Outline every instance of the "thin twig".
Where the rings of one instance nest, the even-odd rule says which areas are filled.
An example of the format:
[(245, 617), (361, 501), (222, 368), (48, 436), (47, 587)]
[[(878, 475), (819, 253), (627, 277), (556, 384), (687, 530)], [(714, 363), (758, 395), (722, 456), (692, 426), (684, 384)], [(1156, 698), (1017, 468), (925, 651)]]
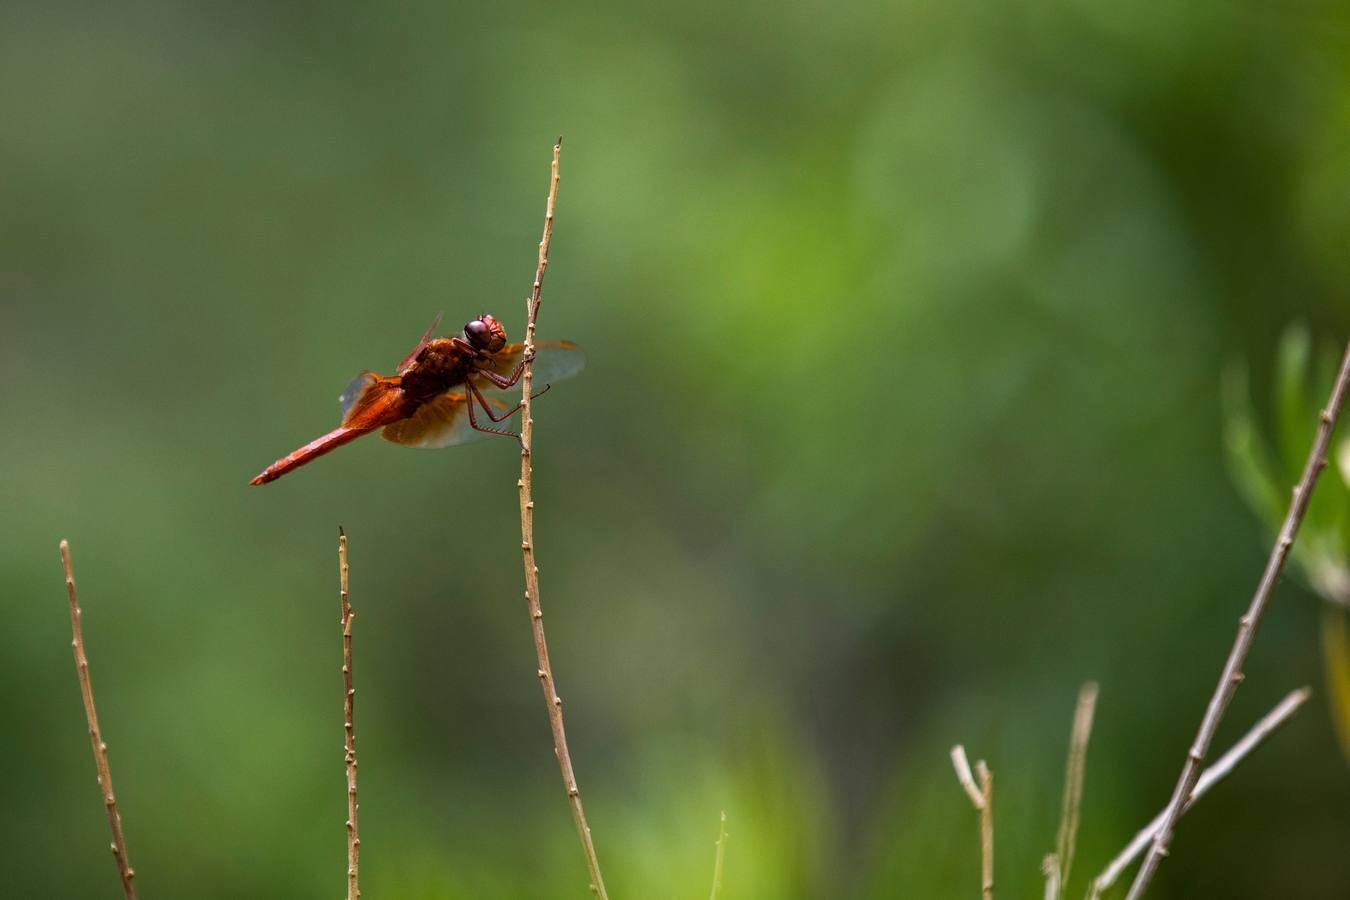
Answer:
[[(1068, 884), (1074, 855), (1076, 838), (1079, 825), (1086, 756), (1099, 687), (1091, 681), (1080, 687), (1071, 734), (1071, 738), (1066, 767), (1064, 792), (1056, 852), (1046, 860), (1047, 881), (1054, 880), (1055, 886), (1053, 894), (1047, 886), (1047, 897), (1059, 897)], [(1052, 858), (1054, 863), (1053, 871), (1049, 870)]]
[(714, 869), (710, 900), (716, 900), (721, 888), (723, 863), (727, 838), (726, 826), (727, 818), (725, 811), (721, 811), (719, 833), (716, 845)]
[(347, 781), (347, 862), (348, 900), (357, 900), (360, 896), (358, 877), (360, 846), (358, 822), (357, 781), (357, 759), (354, 726), (354, 696), (352, 657), (352, 624), (355, 617), (349, 598), (348, 542), (344, 530), (339, 526), (339, 567), (341, 620), (343, 652), (344, 710), (344, 751)]
[(121, 883), (127, 900), (136, 900), (137, 896), (133, 881), (135, 874), (130, 864), (113, 786), (108, 755), (108, 748), (102, 737), (98, 721), (82, 631), (82, 612), (79, 605), (69, 544), (64, 538), (59, 545), (69, 600), (73, 637), (72, 645), (88, 726), (99, 786), (103, 797), (112, 837), (111, 849), (118, 867)]
[[(1224, 778), (1250, 753), (1259, 746), (1277, 729), (1293, 716), (1310, 695), (1310, 690), (1306, 687), (1292, 692), (1260, 720), (1236, 743), (1201, 775), (1181, 812), (1186, 813), (1215, 784)], [(1163, 810), (1157, 815), (1106, 867), (1092, 883), (1088, 896), (1090, 900), (1095, 900), (1112, 887), (1123, 872), (1144, 850), (1162, 825), (1167, 811)]]
[(980, 819), (981, 857), (981, 884), (983, 900), (993, 900), (993, 776), (983, 759), (977, 762), (973, 774), (963, 745), (955, 745), (951, 751), (951, 757), (958, 780), (970, 799)]
[(1140, 900), (1168, 851), (1177, 821), (1194, 789), (1214, 737), (1228, 705), (1243, 677), (1242, 667), (1269, 599), (1285, 563), (1310, 500), (1317, 479), (1327, 462), (1326, 454), (1350, 379), (1350, 344), (1346, 350), (1326, 408), (1320, 414), (1317, 433), (1299, 481), (1294, 490), (1291, 504), (1258, 586), (1247, 611), (1240, 619), (1236, 638), (1182, 769), (1181, 774), (1151, 846), (1127, 895), (1127, 900)]
[(518, 482), (523, 564), (526, 588), (525, 595), (530, 615), (538, 665), (537, 673), (544, 695), (557, 758), (588, 868), (591, 890), (602, 900), (608, 899), (592, 838), (582, 804), (565, 735), (561, 700), (557, 693), (550, 663), (542, 617), (538, 569), (535, 558), (533, 534), (532, 463), (532, 371), (537, 313), (540, 304), (542, 283), (547, 267), (558, 185), (561, 142), (560, 137), (553, 149), (550, 184), (543, 233), (539, 246), (537, 268), (531, 293), (526, 302), (525, 367), (522, 375), (521, 472)]

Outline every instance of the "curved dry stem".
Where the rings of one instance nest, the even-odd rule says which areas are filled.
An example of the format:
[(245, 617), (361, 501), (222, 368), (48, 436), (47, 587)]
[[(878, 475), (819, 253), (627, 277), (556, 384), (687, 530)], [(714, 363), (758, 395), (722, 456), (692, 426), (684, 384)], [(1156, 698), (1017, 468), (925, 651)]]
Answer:
[(1350, 379), (1350, 345), (1348, 345), (1326, 407), (1320, 414), (1318, 429), (1299, 481), (1294, 489), (1291, 504), (1248, 609), (1241, 617), (1235, 640), (1186, 759), (1173, 794), (1163, 814), (1163, 820), (1127, 896), (1127, 900), (1140, 900), (1168, 851), (1175, 827), (1199, 779), (1203, 764), (1227, 707), (1243, 678), (1242, 667), (1253, 642), (1256, 630), (1286, 561), (1309, 503), (1318, 477), (1327, 464), (1327, 451)]
[(554, 147), (543, 234), (539, 245), (538, 262), (531, 293), (526, 302), (527, 315), (521, 409), (521, 468), (518, 486), (520, 512), (522, 557), (526, 587), (525, 596), (530, 616), (538, 664), (537, 673), (544, 695), (557, 758), (588, 868), (591, 890), (602, 900), (608, 900), (591, 834), (580, 796), (566, 739), (561, 700), (557, 693), (549, 658), (541, 608), (538, 566), (536, 562), (533, 533), (532, 464), (532, 361), (534, 354), (537, 315), (541, 299), (542, 282), (547, 268), (558, 185), (561, 142), (560, 138)]
[(993, 879), (993, 775), (983, 760), (977, 761), (973, 774), (963, 745), (955, 745), (951, 751), (951, 757), (958, 781), (966, 792), (979, 816), (981, 853), (981, 887), (983, 900), (992, 900), (994, 884)]
[(107, 744), (103, 739), (97, 716), (82, 631), (82, 612), (79, 605), (69, 542), (63, 539), (59, 544), (69, 601), (73, 636), (72, 644), (99, 784), (108, 818), (112, 837), (111, 849), (118, 867), (120, 880), (127, 900), (136, 900), (137, 896), (133, 881), (135, 874), (130, 864), (113, 786)]

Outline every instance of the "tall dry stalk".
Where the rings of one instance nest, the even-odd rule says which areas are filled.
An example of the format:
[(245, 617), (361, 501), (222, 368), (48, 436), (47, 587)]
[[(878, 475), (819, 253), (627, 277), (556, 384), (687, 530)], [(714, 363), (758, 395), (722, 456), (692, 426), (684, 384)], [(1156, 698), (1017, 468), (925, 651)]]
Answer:
[(355, 615), (350, 604), (349, 586), (348, 543), (344, 530), (339, 527), (339, 578), (343, 658), (344, 702), (344, 754), (347, 782), (347, 900), (359, 900), (360, 894), (358, 877), (360, 846), (358, 822), (357, 779), (357, 759), (354, 726), (354, 695), (352, 657), (352, 625)]
[(79, 605), (69, 544), (64, 538), (59, 544), (69, 601), (73, 636), (72, 645), (87, 721), (98, 780), (109, 822), (112, 838), (111, 848), (116, 862), (126, 900), (136, 900), (137, 896), (133, 881), (135, 874), (130, 864), (113, 786), (107, 744), (103, 739), (97, 715), (82, 631), (82, 612)]
[(526, 301), (527, 315), (521, 409), (521, 468), (518, 483), (522, 556), (526, 589), (525, 596), (530, 616), (538, 666), (537, 673), (544, 695), (557, 758), (588, 868), (591, 890), (602, 900), (608, 899), (593, 841), (582, 803), (566, 739), (561, 700), (557, 692), (549, 658), (540, 599), (539, 572), (536, 561), (533, 528), (534, 501), (532, 495), (532, 362), (534, 354), (536, 325), (543, 279), (547, 268), (559, 179), (561, 144), (560, 137), (554, 146), (543, 233), (539, 246), (537, 267), (531, 293)]

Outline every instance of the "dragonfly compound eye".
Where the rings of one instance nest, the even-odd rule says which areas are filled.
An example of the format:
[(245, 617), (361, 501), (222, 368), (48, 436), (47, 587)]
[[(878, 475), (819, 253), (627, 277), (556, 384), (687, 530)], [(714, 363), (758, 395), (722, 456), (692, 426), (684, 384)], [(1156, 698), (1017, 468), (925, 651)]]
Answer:
[(467, 339), (476, 349), (494, 352), (501, 349), (506, 343), (506, 337), (504, 328), (496, 318), (490, 315), (484, 315), (467, 323), (464, 330)]

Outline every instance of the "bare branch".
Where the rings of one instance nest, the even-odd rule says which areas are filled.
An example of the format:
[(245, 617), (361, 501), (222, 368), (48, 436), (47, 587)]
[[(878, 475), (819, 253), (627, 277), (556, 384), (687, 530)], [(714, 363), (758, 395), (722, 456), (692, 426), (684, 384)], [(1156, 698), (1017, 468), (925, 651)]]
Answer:
[[(1191, 795), (1181, 811), (1186, 812), (1215, 784), (1224, 778), (1250, 753), (1259, 746), (1277, 729), (1293, 716), (1310, 695), (1310, 690), (1306, 687), (1292, 692), (1260, 720), (1236, 743), (1200, 776)], [(1162, 825), (1167, 811), (1163, 810), (1143, 829), (1142, 829), (1092, 883), (1088, 898), (1095, 900), (1112, 887), (1124, 871), (1144, 850)]]
[(349, 600), (349, 573), (347, 536), (339, 527), (339, 565), (341, 620), (343, 653), (344, 707), (344, 743), (347, 784), (347, 860), (348, 900), (359, 900), (360, 894), (358, 879), (360, 844), (358, 822), (357, 781), (357, 759), (354, 728), (354, 697), (352, 657), (352, 624), (355, 616)]
[(61, 540), (59, 547), (64, 569), (70, 609), (73, 637), (72, 645), (87, 721), (100, 790), (102, 794), (112, 836), (111, 848), (116, 862), (126, 900), (136, 900), (137, 896), (133, 881), (135, 874), (130, 864), (113, 786), (107, 744), (103, 739), (98, 721), (82, 631), (82, 612), (79, 605), (71, 555), (68, 541)]
[(1140, 900), (1169, 849), (1176, 824), (1194, 790), (1212, 742), (1226, 709), (1243, 677), (1242, 668), (1264, 611), (1291, 549), (1318, 477), (1327, 464), (1326, 454), (1350, 379), (1350, 344), (1346, 350), (1326, 408), (1320, 413), (1318, 429), (1301, 477), (1294, 490), (1291, 504), (1260, 581), (1246, 613), (1240, 618), (1236, 638), (1183, 766), (1178, 782), (1145, 858), (1127, 896), (1127, 900)]
[(540, 304), (542, 283), (547, 268), (558, 185), (561, 142), (560, 138), (554, 147), (543, 234), (539, 246), (537, 267), (531, 293), (526, 302), (525, 367), (522, 375), (521, 472), (518, 482), (522, 556), (526, 587), (525, 596), (530, 614), (538, 664), (537, 673), (544, 695), (557, 758), (588, 868), (591, 890), (602, 900), (608, 900), (591, 834), (582, 805), (565, 734), (561, 700), (557, 693), (549, 658), (541, 608), (539, 578), (535, 555), (533, 534), (532, 463), (532, 361), (534, 354), (537, 312)]
[(1047, 897), (1059, 897), (1069, 881), (1080, 817), (1086, 756), (1098, 693), (1098, 685), (1089, 681), (1080, 688), (1071, 734), (1070, 746), (1066, 766), (1064, 792), (1056, 852), (1053, 856), (1056, 887), (1053, 896), (1047, 887)]
[(716, 849), (713, 879), (710, 900), (716, 900), (721, 889), (723, 863), (727, 838), (726, 825), (727, 817), (725, 811), (722, 811), (720, 816), (719, 835), (715, 845)]

